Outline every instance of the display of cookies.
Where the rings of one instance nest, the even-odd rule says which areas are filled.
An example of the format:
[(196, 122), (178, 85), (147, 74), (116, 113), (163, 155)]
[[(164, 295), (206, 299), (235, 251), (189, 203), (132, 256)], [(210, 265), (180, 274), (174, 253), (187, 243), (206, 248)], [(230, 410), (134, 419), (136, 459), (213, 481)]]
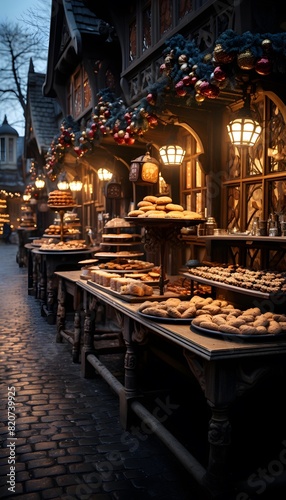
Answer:
[(64, 242), (61, 241), (57, 243), (50, 243), (44, 244), (43, 243), (39, 250), (58, 251), (63, 251), (78, 250), (85, 249), (86, 245), (84, 240), (73, 240)]
[(48, 202), (48, 206), (55, 207), (60, 207), (71, 206), (75, 205), (75, 202), (71, 191), (69, 190), (54, 190), (49, 193)]
[(161, 219), (166, 218), (187, 219), (191, 220), (202, 219), (202, 216), (196, 212), (184, 209), (182, 205), (173, 203), (172, 198), (168, 196), (162, 196), (145, 196), (142, 200), (137, 203), (137, 208), (132, 210), (128, 212), (128, 217), (149, 218), (157, 218)]
[(249, 335), (253, 336), (266, 335), (278, 335), (286, 331), (286, 315), (282, 314), (278, 314), (271, 312), (262, 313), (258, 307), (253, 307), (246, 310), (234, 309), (229, 308), (217, 314), (213, 315), (209, 312), (197, 315), (192, 321), (192, 325), (211, 331), (224, 333), (234, 335)]
[(138, 271), (153, 268), (154, 264), (150, 262), (146, 261), (143, 261), (135, 259), (127, 259), (119, 258), (112, 261), (100, 263), (98, 267), (101, 269), (105, 270), (116, 271), (134, 271), (132, 270)]
[(245, 289), (258, 291), (264, 293), (278, 293), (286, 291), (286, 273), (267, 270), (259, 270), (259, 271), (247, 269), (242, 266), (229, 266), (225, 267), (221, 266), (196, 266), (189, 271), (191, 275), (203, 278), (213, 282), (218, 282)]

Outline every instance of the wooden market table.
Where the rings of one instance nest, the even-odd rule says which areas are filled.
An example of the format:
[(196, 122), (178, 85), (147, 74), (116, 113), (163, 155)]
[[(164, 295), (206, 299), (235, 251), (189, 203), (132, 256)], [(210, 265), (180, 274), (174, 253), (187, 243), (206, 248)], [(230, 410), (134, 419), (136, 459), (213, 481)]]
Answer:
[(37, 297), (40, 301), (42, 315), (47, 318), (48, 323), (52, 324), (56, 323), (57, 296), (58, 288), (58, 278), (55, 273), (56, 271), (63, 270), (67, 270), (71, 271), (81, 268), (79, 262), (95, 252), (93, 248), (74, 250), (60, 251), (54, 250), (42, 250), (38, 248), (32, 248), (31, 253), (32, 258), (37, 262), (34, 278), (36, 282), (36, 286), (38, 290)]
[[(81, 270), (77, 270), (73, 271), (56, 271), (55, 274), (59, 277), (58, 286), (57, 324), (57, 334), (56, 341), (61, 343), (64, 338), (72, 345), (72, 359), (75, 363), (79, 360), (81, 336), (81, 312), (83, 311), (82, 306), (82, 289), (77, 284), (81, 274)], [(66, 328), (67, 306), (67, 295), (72, 296), (73, 322), (73, 328), (69, 329)]]
[[(229, 470), (231, 466), (231, 453), (232, 447), (230, 410), (233, 403), (262, 382), (267, 375), (278, 369), (285, 373), (286, 349), (286, 338), (251, 341), (232, 340), (228, 337), (217, 338), (196, 333), (189, 325), (176, 323), (169, 324), (151, 320), (137, 312), (140, 303), (126, 301), (88, 280), (78, 279), (77, 284), (82, 293), (82, 306), (85, 312), (84, 333), (84, 340), (81, 354), (82, 372), (85, 377), (91, 376), (94, 370), (102, 376), (119, 396), (120, 418), (123, 429), (131, 429), (135, 414), (151, 427), (155, 434), (165, 443), (187, 470), (206, 491), (214, 498), (228, 488), (232, 488)], [(160, 351), (160, 347), (167, 345), (171, 348), (171, 361), (173, 351), (179, 350), (185, 361), (190, 374), (198, 383), (209, 407), (211, 416), (206, 434), (208, 445), (208, 462), (206, 466), (202, 465), (189, 450), (171, 434), (143, 405), (137, 380), (139, 367), (137, 361), (138, 346), (154, 346)], [(91, 316), (100, 304), (109, 307), (121, 328), (125, 346), (124, 379), (123, 385), (111, 374), (99, 359), (93, 343), (93, 329), (91, 325)], [(191, 402), (192, 386), (186, 396)]]
[(28, 254), (26, 245), (29, 243), (29, 239), (37, 236), (38, 229), (34, 227), (19, 227), (18, 229), (17, 227), (18, 243), (18, 249), (17, 253), (16, 260), (19, 266), (19, 267), (28, 266)]

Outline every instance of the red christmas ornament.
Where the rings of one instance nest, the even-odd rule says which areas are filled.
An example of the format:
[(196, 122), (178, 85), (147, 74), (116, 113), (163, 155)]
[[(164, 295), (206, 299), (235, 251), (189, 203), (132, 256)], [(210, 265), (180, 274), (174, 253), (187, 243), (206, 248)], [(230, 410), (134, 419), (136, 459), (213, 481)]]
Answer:
[(184, 87), (184, 83), (182, 80), (178, 82), (175, 86), (175, 90), (178, 96), (182, 96), (182, 97), (186, 95), (187, 93), (186, 89)]
[(153, 94), (151, 93), (149, 93), (146, 97), (146, 99), (149, 104), (154, 106), (155, 104), (155, 99)]
[(224, 72), (220, 66), (216, 66), (214, 69), (213, 73), (215, 80), (219, 81), (220, 82), (225, 80), (226, 79), (226, 75), (225, 70)]
[(124, 136), (120, 137), (117, 132), (115, 133), (114, 133), (113, 137), (116, 143), (117, 142), (119, 144), (121, 144), (125, 143)]
[(198, 89), (201, 94), (206, 97), (211, 98), (215, 98), (217, 97), (219, 93), (219, 89), (217, 86), (210, 83), (206, 81), (202, 81)]
[(81, 156), (82, 152), (83, 151), (79, 148), (81, 147), (76, 146), (75, 148), (74, 146), (74, 150), (77, 155), (77, 156)]
[(183, 81), (182, 79), (184, 85), (186, 86), (190, 86), (192, 83), (192, 78), (188, 75), (187, 75), (183, 77)]
[(129, 133), (126, 133), (124, 136), (124, 140), (125, 144), (130, 145), (134, 144), (135, 140), (133, 137), (131, 137)]
[(158, 124), (158, 120), (156, 116), (151, 114), (149, 116), (148, 114), (147, 120), (150, 127), (151, 128), (155, 128)]
[(264, 76), (270, 74), (271, 72), (272, 67), (271, 63), (268, 58), (264, 57), (262, 57), (262, 58), (258, 60), (255, 66), (255, 71), (259, 74)]

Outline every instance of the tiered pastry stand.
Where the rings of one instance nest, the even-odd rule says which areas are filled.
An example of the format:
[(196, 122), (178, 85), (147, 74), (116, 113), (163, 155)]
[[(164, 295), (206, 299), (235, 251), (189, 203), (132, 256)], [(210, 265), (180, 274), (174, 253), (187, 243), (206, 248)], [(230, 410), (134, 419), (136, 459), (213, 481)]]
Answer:
[(144, 246), (146, 251), (154, 252), (159, 250), (160, 256), (160, 276), (159, 283), (160, 295), (164, 295), (164, 286), (166, 274), (165, 270), (166, 266), (166, 258), (168, 246), (180, 245), (179, 235), (182, 227), (197, 225), (206, 221), (199, 219), (181, 219), (173, 218), (175, 219), (167, 218), (150, 218), (126, 217), (125, 219), (133, 224), (145, 227), (145, 244)]
[(56, 206), (52, 205), (48, 205), (50, 209), (51, 209), (54, 211), (59, 213), (60, 219), (60, 241), (64, 242), (64, 233), (63, 229), (64, 223), (64, 216), (65, 212), (76, 207), (77, 206), (75, 203), (74, 205)]

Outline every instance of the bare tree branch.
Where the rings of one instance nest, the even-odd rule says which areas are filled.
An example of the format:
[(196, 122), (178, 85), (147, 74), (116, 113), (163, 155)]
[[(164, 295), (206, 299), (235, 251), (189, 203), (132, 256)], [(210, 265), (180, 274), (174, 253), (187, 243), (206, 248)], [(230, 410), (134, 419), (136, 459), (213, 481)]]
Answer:
[(46, 67), (50, 21), (50, 1), (42, 0), (42, 7), (38, 3), (37, 8), (28, 10), (27, 15), (23, 16), (22, 23), (0, 22), (0, 109), (3, 108), (3, 115), (7, 113), (7, 108), (10, 107), (14, 112), (16, 108), (22, 110), (24, 121), (27, 116), (27, 80), (30, 61), (32, 60), (36, 71), (36, 65), (41, 68), (37, 72), (45, 72)]

